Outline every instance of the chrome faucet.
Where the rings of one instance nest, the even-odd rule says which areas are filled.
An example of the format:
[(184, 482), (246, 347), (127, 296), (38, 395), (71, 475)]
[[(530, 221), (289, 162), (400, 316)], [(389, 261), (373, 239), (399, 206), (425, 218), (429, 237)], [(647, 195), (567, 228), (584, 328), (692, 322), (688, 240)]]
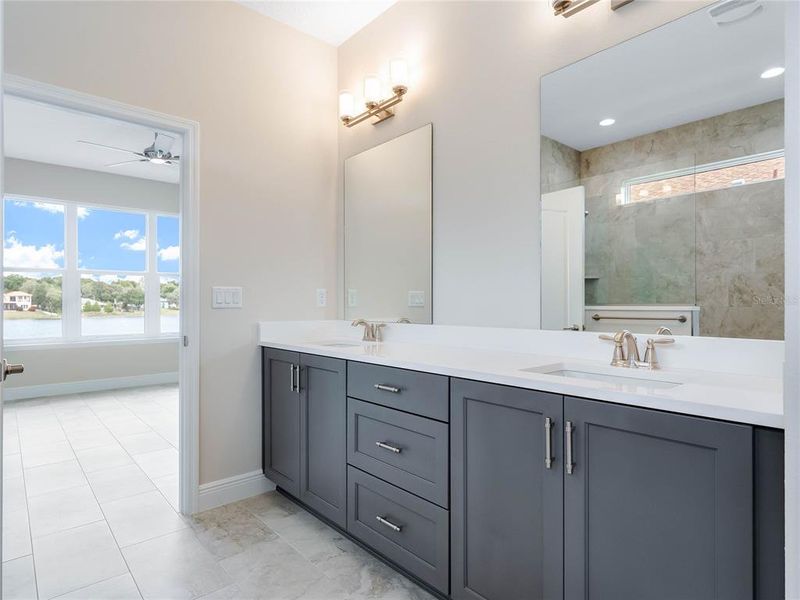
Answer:
[(623, 330), (612, 335), (600, 334), (601, 339), (615, 342), (611, 365), (616, 367), (658, 369), (658, 363), (655, 348), (656, 344), (670, 344), (675, 342), (674, 338), (669, 337), (647, 338), (644, 360), (641, 360), (636, 336), (628, 330)]
[(356, 319), (350, 324), (355, 327), (360, 326), (364, 326), (364, 331), (362, 341), (369, 342), (378, 342), (382, 341), (382, 328), (385, 327), (385, 323), (378, 322), (374, 323), (368, 321), (364, 319)]

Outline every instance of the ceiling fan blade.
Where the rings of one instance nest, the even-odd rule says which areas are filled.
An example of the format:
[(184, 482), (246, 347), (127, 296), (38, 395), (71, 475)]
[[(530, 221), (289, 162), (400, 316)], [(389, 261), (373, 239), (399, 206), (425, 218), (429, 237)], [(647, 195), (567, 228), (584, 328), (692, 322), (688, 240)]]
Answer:
[(126, 164), (133, 163), (145, 162), (149, 162), (149, 160), (145, 158), (143, 159), (137, 159), (124, 161), (105, 165), (103, 166), (108, 167), (114, 167)]
[(155, 148), (167, 152), (170, 150), (175, 140), (174, 137), (163, 133), (155, 132), (155, 135), (153, 144)]
[(127, 149), (106, 145), (84, 140), (77, 140), (78, 143), (82, 143), (99, 147), (127, 153), (142, 157), (144, 156), (142, 153)]

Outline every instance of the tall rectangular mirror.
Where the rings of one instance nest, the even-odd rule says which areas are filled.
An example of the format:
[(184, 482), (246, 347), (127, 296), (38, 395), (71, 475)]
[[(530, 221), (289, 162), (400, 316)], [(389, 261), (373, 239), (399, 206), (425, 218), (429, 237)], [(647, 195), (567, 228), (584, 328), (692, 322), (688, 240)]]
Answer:
[(731, 3), (713, 5), (541, 78), (542, 328), (655, 333), (663, 326), (675, 334), (783, 340), (784, 298), (784, 2), (762, 2), (730, 12)]
[(432, 323), (432, 195), (431, 186), (432, 126), (429, 124), (345, 160), (344, 175), (345, 317), (349, 319), (362, 318), (385, 321), (407, 321), (415, 323)]

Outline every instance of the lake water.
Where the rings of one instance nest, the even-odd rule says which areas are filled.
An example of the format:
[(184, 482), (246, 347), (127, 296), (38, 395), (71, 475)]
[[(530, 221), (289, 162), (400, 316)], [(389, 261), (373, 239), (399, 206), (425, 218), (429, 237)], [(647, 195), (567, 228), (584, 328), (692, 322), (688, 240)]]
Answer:
[[(81, 319), (82, 335), (93, 336), (109, 336), (137, 334), (141, 336), (144, 332), (144, 320), (142, 316), (129, 317), (119, 316), (109, 316), (107, 317), (86, 317)], [(30, 319), (10, 319), (3, 322), (5, 340), (20, 339), (53, 338), (62, 336), (62, 320)], [(179, 315), (161, 315), (161, 333), (177, 333), (179, 329)]]

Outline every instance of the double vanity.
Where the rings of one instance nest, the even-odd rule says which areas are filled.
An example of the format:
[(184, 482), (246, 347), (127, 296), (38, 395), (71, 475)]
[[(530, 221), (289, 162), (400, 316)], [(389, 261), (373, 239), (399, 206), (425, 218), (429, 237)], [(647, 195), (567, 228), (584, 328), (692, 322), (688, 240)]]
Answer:
[[(663, 370), (610, 367), (614, 343), (597, 339), (597, 334), (410, 325), (388, 325), (383, 342), (364, 342), (348, 321), (261, 323), (259, 336), (263, 355), (264, 473), (286, 494), (440, 596), (458, 599), (615, 598), (749, 599), (783, 597), (783, 442), (780, 382), (776, 372), (754, 372), (780, 353), (781, 343), (723, 340), (706, 372), (686, 368), (715, 341), (683, 337), (661, 349)], [(747, 374), (735, 359), (749, 345), (759, 345), (762, 361)]]

